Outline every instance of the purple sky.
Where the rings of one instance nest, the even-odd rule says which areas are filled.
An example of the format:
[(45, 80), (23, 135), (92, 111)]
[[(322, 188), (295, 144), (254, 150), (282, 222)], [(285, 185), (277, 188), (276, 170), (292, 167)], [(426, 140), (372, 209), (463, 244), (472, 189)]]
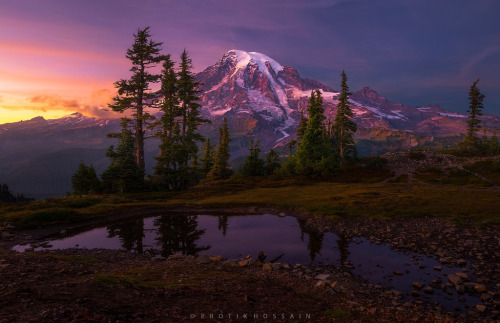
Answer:
[(234, 49), (262, 52), (284, 65), (296, 68), (302, 76), (318, 80), (338, 89), (341, 69), (346, 69), (351, 90), (356, 91), (365, 86), (371, 87), (390, 100), (410, 105), (439, 104), (450, 110), (466, 113), (468, 89), (475, 79), (480, 78), (479, 88), (486, 95), (484, 113), (500, 113), (500, 0), (458, 0), (245, 0), (170, 0), (160, 1), (102, 0), (15, 0), (2, 3), (0, 14), (0, 122), (27, 119), (36, 115), (54, 117), (77, 111), (92, 115), (107, 116), (100, 110), (114, 94), (112, 82), (129, 75), (125, 51), (133, 42), (132, 34), (139, 28), (150, 26), (154, 41), (164, 41), (164, 51), (177, 57), (187, 47), (197, 72), (216, 62), (227, 50)]

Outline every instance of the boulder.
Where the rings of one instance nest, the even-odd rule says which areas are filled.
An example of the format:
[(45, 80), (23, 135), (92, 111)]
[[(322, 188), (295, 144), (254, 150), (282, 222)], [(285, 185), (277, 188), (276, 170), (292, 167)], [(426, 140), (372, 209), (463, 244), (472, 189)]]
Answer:
[(475, 284), (474, 286), (474, 290), (479, 293), (482, 293), (487, 291), (486, 286), (482, 284)]
[(451, 274), (447, 276), (449, 281), (454, 285), (458, 285), (462, 284), (462, 279), (459, 277), (455, 275)]
[(320, 274), (316, 276), (315, 279), (317, 280), (321, 280), (323, 281), (328, 279), (330, 275), (328, 274)]

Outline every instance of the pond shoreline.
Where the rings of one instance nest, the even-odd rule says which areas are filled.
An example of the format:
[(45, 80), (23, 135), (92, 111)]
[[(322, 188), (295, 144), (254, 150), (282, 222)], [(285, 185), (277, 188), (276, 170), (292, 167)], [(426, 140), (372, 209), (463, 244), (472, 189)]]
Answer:
[[(437, 256), (443, 264), (460, 265), (465, 261), (470, 261), (476, 273), (476, 283), (485, 286), (486, 290), (481, 292), (480, 296), (482, 301), (479, 307), (472, 306), (470, 311), (462, 316), (472, 318), (478, 316), (484, 318), (499, 319), (500, 299), (500, 271), (498, 267), (500, 256), (499, 243), (500, 232), (497, 227), (463, 226), (456, 225), (434, 218), (398, 219), (387, 221), (372, 220), (365, 218), (357, 218), (345, 217), (341, 219), (332, 219), (324, 217), (313, 216), (298, 212), (283, 212), (287, 215), (304, 219), (309, 229), (321, 232), (332, 232), (341, 237), (349, 238), (356, 237), (366, 237), (376, 244), (387, 243), (397, 250), (405, 250)], [(120, 220), (169, 213), (173, 214), (186, 213), (192, 214), (245, 215), (269, 213), (278, 215), (284, 211), (269, 207), (203, 208), (183, 207), (157, 208), (133, 210), (124, 214), (116, 214), (100, 218), (96, 218), (73, 225), (59, 225), (33, 230), (16, 231), (11, 229), (7, 231), (13, 235), (9, 241), (1, 240), (0, 248), (5, 250), (20, 242), (58, 233), (64, 230), (77, 230), (86, 227), (97, 226)], [(401, 310), (406, 310), (410, 306), (422, 305), (412, 302), (403, 307), (397, 300), (399, 296), (395, 293), (370, 286), (364, 282), (359, 282), (358, 287), (352, 289), (353, 283), (357, 278), (351, 275), (349, 264), (344, 264), (338, 268), (337, 280), (343, 277), (343, 281), (349, 281), (347, 290), (357, 294), (361, 289), (368, 294), (389, 297)], [(315, 266), (311, 266), (312, 270), (322, 270)], [(88, 251), (76, 251), (82, 255)], [(450, 288), (459, 287), (449, 283)], [(455, 318), (457, 314), (447, 313)]]

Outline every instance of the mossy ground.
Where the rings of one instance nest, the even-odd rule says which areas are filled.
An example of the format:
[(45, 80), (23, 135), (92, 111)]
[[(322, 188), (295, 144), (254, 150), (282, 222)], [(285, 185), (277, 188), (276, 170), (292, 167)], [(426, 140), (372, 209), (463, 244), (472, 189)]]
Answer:
[[(394, 178), (392, 173), (385, 169), (373, 169), (357, 166), (346, 169), (334, 176), (326, 177), (308, 177), (300, 176), (284, 178), (273, 177), (251, 178), (204, 183), (183, 192), (148, 192), (118, 195), (73, 196), (21, 203), (0, 204), (0, 223), (9, 222), (20, 228), (30, 228), (53, 224), (72, 223), (114, 214), (130, 212), (132, 210), (179, 207), (222, 207), (259, 206), (272, 207), (334, 217), (355, 216), (383, 219), (429, 216), (441, 217), (455, 222), (470, 221), (481, 223), (500, 224), (499, 207), (500, 189), (464, 170), (429, 168), (417, 171), (411, 181), (406, 174)], [(479, 173), (493, 181), (500, 182), (500, 167), (496, 161), (480, 161), (466, 166), (467, 170)]]

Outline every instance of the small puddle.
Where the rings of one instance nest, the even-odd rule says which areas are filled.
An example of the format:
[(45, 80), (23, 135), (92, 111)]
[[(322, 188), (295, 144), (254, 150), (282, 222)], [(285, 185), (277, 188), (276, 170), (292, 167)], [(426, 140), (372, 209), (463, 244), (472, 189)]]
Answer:
[[(199, 254), (209, 254), (220, 255), (229, 259), (239, 259), (250, 254), (255, 258), (261, 250), (267, 255), (266, 261), (276, 261), (292, 264), (324, 264), (337, 266), (347, 262), (353, 265), (352, 273), (365, 279), (373, 285), (379, 285), (397, 290), (407, 299), (418, 299), (439, 304), (448, 310), (465, 310), (480, 303), (479, 298), (466, 294), (460, 295), (453, 289), (442, 290), (441, 286), (448, 282), (446, 275), (462, 272), (462, 268), (442, 265), (434, 258), (419, 254), (394, 250), (387, 244), (372, 244), (366, 238), (343, 239), (332, 233), (319, 233), (305, 229), (305, 221), (300, 219), (265, 214), (256, 216), (166, 215), (128, 220), (118, 223), (92, 229), (65, 237), (51, 237), (43, 242), (32, 245), (17, 245), (12, 249), (21, 252), (33, 247), (35, 251), (48, 249), (86, 248), (123, 249), (142, 253), (151, 249), (165, 257), (174, 254), (194, 255)], [(420, 296), (416, 297), (412, 296), (412, 282), (422, 282), (424, 286), (433, 286), (433, 294), (427, 294), (420, 290)], [(472, 271), (466, 266), (467, 274), (474, 279)], [(433, 266), (442, 266), (442, 271), (433, 270)], [(398, 271), (403, 275), (395, 275), (393, 271)]]

